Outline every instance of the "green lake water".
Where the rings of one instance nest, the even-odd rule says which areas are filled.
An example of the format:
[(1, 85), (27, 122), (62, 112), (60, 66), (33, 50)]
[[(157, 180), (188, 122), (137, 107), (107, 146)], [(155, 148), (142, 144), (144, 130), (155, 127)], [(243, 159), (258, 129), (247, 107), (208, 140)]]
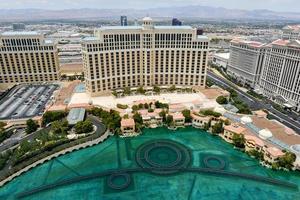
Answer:
[[(97, 177), (56, 187), (26, 196), (20, 197), (20, 199), (36, 200), (61, 199), (67, 200), (88, 199), (118, 199), (150, 200), (154, 199), (165, 200), (185, 199), (206, 200), (222, 199), (237, 200), (300, 200), (300, 172), (284, 172), (274, 171), (265, 168), (259, 165), (258, 161), (237, 150), (217, 136), (213, 136), (206, 132), (201, 130), (190, 127), (175, 131), (171, 131), (165, 128), (149, 129), (144, 129), (142, 135), (132, 138), (121, 138), (114, 136), (111, 137), (101, 144), (91, 147), (70, 153), (47, 162), (23, 174), (1, 188), (0, 189), (0, 199), (17, 199), (18, 194), (42, 186), (58, 182), (64, 180), (70, 180), (76, 177), (118, 169), (139, 169), (136, 160), (136, 152), (139, 146), (148, 142), (160, 139), (173, 141), (180, 145), (189, 149), (191, 159), (189, 167), (204, 167), (203, 157), (211, 156), (215, 156), (222, 159), (225, 163), (225, 169), (223, 170), (257, 175), (287, 181), (298, 185), (298, 189), (293, 189), (235, 177), (214, 175), (205, 173), (182, 172), (166, 175), (162, 175), (144, 172), (133, 172), (129, 173), (130, 183), (127, 188), (119, 190), (108, 187), (108, 176)], [(165, 147), (166, 151), (160, 152), (156, 149), (149, 151), (149, 158), (157, 160), (157, 162), (176, 163), (176, 150)], [(123, 184), (127, 181), (125, 177), (118, 177), (112, 181), (116, 184)], [(209, 160), (210, 166), (218, 166), (220, 163), (216, 160)]]

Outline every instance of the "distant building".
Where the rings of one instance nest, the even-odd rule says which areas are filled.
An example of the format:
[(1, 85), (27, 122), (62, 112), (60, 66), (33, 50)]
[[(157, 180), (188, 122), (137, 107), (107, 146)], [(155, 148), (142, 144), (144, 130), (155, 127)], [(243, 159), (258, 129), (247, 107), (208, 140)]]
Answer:
[(0, 35), (0, 84), (10, 86), (19, 83), (42, 82), (52, 82), (56, 81), (60, 79), (60, 71), (59, 67), (58, 54), (56, 45), (51, 41), (45, 39), (43, 35), (36, 32), (5, 32)]
[(14, 31), (20, 31), (25, 30), (25, 24), (21, 23), (14, 23), (12, 26)]
[(225, 69), (227, 68), (228, 60), (229, 62), (230, 53), (215, 53), (214, 55), (213, 53), (212, 63), (216, 65)]
[(120, 21), (121, 26), (127, 26), (128, 25), (127, 22), (127, 16), (121, 16)]
[(230, 44), (230, 56), (227, 68), (227, 73), (235, 78), (243, 84), (252, 87), (250, 88), (254, 88), (259, 82), (261, 71), (264, 59), (264, 51), (265, 51), (264, 47), (265, 45), (259, 42), (240, 40), (242, 39), (233, 39)]
[(173, 18), (172, 21), (172, 26), (181, 26), (182, 24), (182, 22), (176, 18)]
[(150, 86), (157, 85), (169, 86), (173, 85), (186, 86), (198, 86), (201, 88), (205, 88), (207, 70), (209, 42), (208, 38), (204, 36), (197, 36), (196, 29), (189, 26), (154, 26), (152, 19), (148, 17), (144, 17), (142, 26), (116, 26), (102, 27), (95, 31), (94, 37), (84, 39), (82, 45), (83, 61), (86, 89), (89, 94), (93, 96), (104, 95), (110, 94), (112, 90), (128, 87)]
[(282, 39), (287, 40), (300, 40), (300, 25), (289, 25), (283, 28), (283, 32)]
[(284, 106), (297, 109), (297, 111), (300, 111), (300, 41), (296, 40), (284, 40), (280, 39), (273, 42), (267, 46), (265, 54), (265, 59), (262, 71), (260, 83), (260, 90), (262, 94), (272, 99), (276, 102)]

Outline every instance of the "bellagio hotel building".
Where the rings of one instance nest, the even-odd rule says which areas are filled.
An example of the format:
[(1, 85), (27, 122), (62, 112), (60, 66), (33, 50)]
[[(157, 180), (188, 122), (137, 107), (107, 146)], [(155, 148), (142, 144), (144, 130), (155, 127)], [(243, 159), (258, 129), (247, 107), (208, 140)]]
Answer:
[(60, 75), (58, 59), (58, 54), (56, 46), (53, 42), (45, 39), (43, 35), (36, 32), (5, 32), (0, 35), (0, 85), (6, 87), (12, 86), (17, 83), (26, 83), (47, 82), (51, 82), (56, 81), (60, 79)]
[(85, 81), (87, 91), (91, 96), (104, 95), (115, 89), (127, 87), (151, 86), (155, 85), (166, 86), (176, 85), (183, 86), (196, 86), (205, 87), (209, 41), (207, 37), (197, 34), (197, 29), (187, 26), (154, 26), (150, 17), (144, 17), (142, 26), (121, 26), (102, 27), (94, 31), (94, 37), (84, 39), (82, 45)]

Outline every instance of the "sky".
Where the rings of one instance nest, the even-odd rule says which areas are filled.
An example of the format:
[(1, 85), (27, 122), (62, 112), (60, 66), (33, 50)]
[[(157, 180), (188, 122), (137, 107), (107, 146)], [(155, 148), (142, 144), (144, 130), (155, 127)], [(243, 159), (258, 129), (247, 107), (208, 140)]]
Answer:
[(141, 9), (161, 7), (183, 6), (194, 5), (208, 6), (250, 10), (257, 9), (265, 9), (277, 11), (300, 12), (300, 0), (0, 0), (0, 9), (24, 9), (28, 8), (49, 9), (58, 10), (62, 9), (85, 8), (97, 8), (101, 9), (106, 8), (130, 8)]

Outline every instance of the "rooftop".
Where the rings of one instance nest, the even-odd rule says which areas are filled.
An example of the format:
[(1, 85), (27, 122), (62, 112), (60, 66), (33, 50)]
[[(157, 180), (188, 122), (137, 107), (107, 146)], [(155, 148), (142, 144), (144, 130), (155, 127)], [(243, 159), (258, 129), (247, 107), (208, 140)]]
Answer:
[(122, 119), (121, 122), (121, 126), (124, 127), (131, 127), (135, 126), (135, 123), (133, 119), (131, 118), (127, 119)]
[[(99, 30), (142, 30), (143, 28), (143, 26), (103, 26), (98, 29)], [(190, 30), (194, 29), (190, 26), (154, 26), (154, 29), (163, 30), (169, 30), (167, 29), (175, 30), (179, 29), (180, 30)]]
[(173, 120), (181, 120), (185, 119), (185, 118), (181, 112), (177, 112), (177, 113), (170, 114), (173, 116)]
[(255, 136), (251, 135), (245, 135), (245, 140), (254, 142), (256, 146), (257, 145), (261, 147), (265, 146), (264, 145), (264, 142), (262, 140)]
[(230, 124), (232, 125), (225, 126), (224, 129), (231, 132), (238, 134), (242, 134), (246, 129), (238, 124)]
[(83, 108), (72, 108), (69, 113), (67, 117), (67, 122), (68, 120), (69, 125), (74, 125), (78, 122), (83, 121), (85, 116), (85, 109)]
[(283, 156), (284, 154), (281, 150), (275, 147), (268, 147), (266, 150), (271, 156), (276, 157)]
[(230, 53), (215, 53), (214, 55), (215, 57), (219, 57), (224, 59), (228, 59), (227, 60), (230, 58)]
[(32, 36), (32, 35), (36, 36), (41, 35), (41, 34), (35, 31), (19, 31), (21, 32), (17, 31), (12, 31), (10, 32), (4, 32), (0, 35), (3, 36)]
[(274, 41), (268, 45), (269, 47), (273, 45), (283, 46), (294, 47), (298, 47), (299, 49), (300, 45), (300, 41), (298, 40), (287, 40), (279, 39)]
[(266, 44), (260, 42), (254, 41), (252, 41), (244, 40), (240, 38), (236, 38), (232, 40), (231, 39), (231, 43), (241, 44), (248, 45), (248, 46), (256, 48), (262, 47)]
[(274, 137), (279, 140), (289, 145), (300, 144), (300, 136), (295, 133), (291, 133), (290, 129), (288, 129), (283, 125), (275, 121), (271, 121), (265, 118), (257, 117), (258, 116), (254, 116), (252, 117), (253, 123), (254, 125), (261, 129), (267, 129), (272, 132), (273, 136)]

